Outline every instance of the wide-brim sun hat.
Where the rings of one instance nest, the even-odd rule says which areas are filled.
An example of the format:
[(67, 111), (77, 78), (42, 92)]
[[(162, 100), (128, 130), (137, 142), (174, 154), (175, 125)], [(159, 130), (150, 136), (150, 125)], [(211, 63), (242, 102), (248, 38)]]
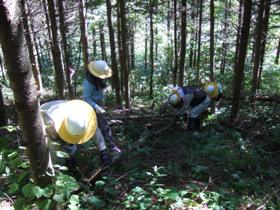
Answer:
[(111, 69), (105, 61), (101, 60), (96, 60), (98, 61), (91, 61), (88, 65), (88, 69), (91, 74), (101, 79), (105, 79), (111, 77), (112, 75), (112, 71)]
[(51, 101), (46, 103), (41, 106), (41, 109), (43, 114), (44, 122), (46, 117), (52, 121), (55, 130), (60, 138), (64, 141), (70, 144), (82, 144), (86, 142), (92, 138), (96, 131), (97, 125), (97, 120), (96, 115), (92, 107), (87, 103), (81, 100), (71, 100), (69, 101), (57, 100), (55, 101)]
[(219, 92), (218, 87), (218, 83), (216, 82), (208, 82), (210, 83), (206, 83), (204, 86), (204, 89), (207, 94), (210, 98), (213, 98), (217, 96)]
[(171, 94), (169, 95), (169, 99), (168, 99), (170, 104), (175, 105), (177, 105), (180, 101), (184, 94), (183, 93), (182, 89), (180, 87), (176, 87), (171, 90)]

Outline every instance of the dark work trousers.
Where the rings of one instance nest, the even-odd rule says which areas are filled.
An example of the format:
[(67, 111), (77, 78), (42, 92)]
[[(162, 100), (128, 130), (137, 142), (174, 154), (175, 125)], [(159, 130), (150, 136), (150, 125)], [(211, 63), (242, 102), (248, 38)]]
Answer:
[(112, 135), (111, 129), (103, 114), (99, 113), (96, 113), (97, 116), (98, 126), (100, 129), (103, 136), (105, 140), (105, 143), (106, 141), (109, 145), (110, 150), (111, 149), (116, 146), (115, 141)]

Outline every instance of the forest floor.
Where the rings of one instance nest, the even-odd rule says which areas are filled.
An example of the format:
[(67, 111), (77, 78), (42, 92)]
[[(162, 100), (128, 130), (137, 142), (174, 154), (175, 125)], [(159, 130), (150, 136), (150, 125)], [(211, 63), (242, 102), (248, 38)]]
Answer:
[[(216, 115), (209, 115), (204, 121), (201, 132), (187, 133), (183, 121), (179, 120), (174, 122), (170, 116), (159, 118), (148, 112), (141, 111), (132, 113), (120, 112), (117, 117), (110, 120), (113, 132), (124, 151), (122, 158), (112, 164), (109, 168), (98, 170), (101, 166), (96, 146), (91, 142), (80, 146), (76, 156), (77, 164), (76, 170), (63, 172), (74, 177), (79, 184), (79, 190), (73, 193), (78, 194), (81, 198), (79, 205), (84, 208), (117, 209), (246, 209), (280, 209), (280, 136), (279, 132), (280, 125), (279, 106), (262, 103), (253, 115), (248, 109), (241, 111), (240, 120), (233, 127), (227, 126), (226, 119), (228, 109), (224, 105)], [(1, 200), (9, 203), (16, 199), (16, 193), (9, 195), (8, 186), (9, 182), (1, 175), (1, 192), (5, 192), (6, 196), (0, 196)], [(17, 145), (18, 132), (13, 130), (4, 133), (8, 139), (14, 139), (12, 145)], [(91, 182), (87, 181), (91, 176)]]

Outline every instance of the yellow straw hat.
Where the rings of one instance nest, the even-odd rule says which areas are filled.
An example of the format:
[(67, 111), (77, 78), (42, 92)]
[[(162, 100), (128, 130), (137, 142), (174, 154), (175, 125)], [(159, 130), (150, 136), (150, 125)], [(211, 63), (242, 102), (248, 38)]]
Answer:
[(93, 61), (88, 64), (88, 68), (90, 73), (97, 77), (101, 79), (105, 79), (111, 77), (112, 75), (112, 71), (111, 69), (105, 61), (101, 60), (96, 60), (98, 61)]
[(97, 125), (97, 120), (96, 115), (92, 107), (87, 103), (81, 100), (71, 100), (69, 101), (58, 100), (54, 101), (48, 102), (41, 106), (43, 117), (45, 122), (46, 117), (52, 120), (53, 126), (55, 130), (61, 139), (68, 143), (73, 144), (81, 144), (86, 142), (92, 138), (96, 131)]
[(219, 91), (218, 90), (218, 86), (217, 82), (211, 82), (207, 83), (204, 85), (204, 89), (207, 94), (210, 98), (213, 98), (217, 96)]

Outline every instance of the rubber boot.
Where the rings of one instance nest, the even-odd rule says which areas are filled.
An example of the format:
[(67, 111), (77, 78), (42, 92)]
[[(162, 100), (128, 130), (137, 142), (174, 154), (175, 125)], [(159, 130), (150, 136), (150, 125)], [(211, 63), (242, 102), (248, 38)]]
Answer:
[(195, 119), (195, 130), (198, 131), (201, 129), (201, 120), (199, 119)]
[(196, 127), (195, 121), (196, 123), (196, 118), (189, 118), (188, 123), (187, 130), (188, 132), (192, 132), (195, 131)]

